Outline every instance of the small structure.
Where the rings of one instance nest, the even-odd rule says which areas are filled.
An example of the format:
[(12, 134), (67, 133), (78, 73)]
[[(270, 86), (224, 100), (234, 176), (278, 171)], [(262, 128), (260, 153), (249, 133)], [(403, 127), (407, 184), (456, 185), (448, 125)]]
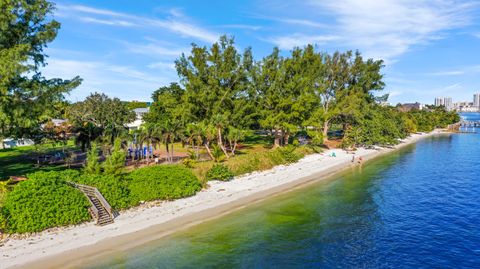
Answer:
[(409, 103), (399, 104), (397, 105), (397, 109), (402, 112), (408, 112), (412, 110), (421, 110), (425, 107), (420, 103), (416, 102), (417, 103)]
[(98, 190), (97, 188), (91, 186), (79, 184), (73, 182), (69, 182), (70, 185), (80, 190), (88, 199), (91, 205), (89, 211), (95, 221), (97, 225), (102, 226), (113, 223), (115, 215), (113, 210), (109, 204), (103, 196)]
[(17, 147), (34, 145), (34, 144), (33, 140), (29, 139), (20, 139), (6, 138), (8, 139), (3, 139), (2, 143), (0, 143), (0, 148), (12, 148)]
[(127, 127), (131, 130), (135, 130), (139, 128), (143, 122), (143, 116), (150, 111), (148, 107), (146, 108), (137, 108), (133, 110), (135, 112), (136, 116), (136, 118), (134, 122), (127, 124)]

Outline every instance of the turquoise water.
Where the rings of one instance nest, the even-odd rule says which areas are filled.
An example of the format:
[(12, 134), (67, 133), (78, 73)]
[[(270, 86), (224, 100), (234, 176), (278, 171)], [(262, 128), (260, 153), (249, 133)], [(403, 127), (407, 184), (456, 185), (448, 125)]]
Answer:
[(118, 252), (86, 268), (480, 268), (480, 134), (459, 134), (430, 138), (365, 165), (362, 170), (356, 169), (325, 182), (320, 182), (270, 199), (212, 221), (207, 222), (127, 252)]

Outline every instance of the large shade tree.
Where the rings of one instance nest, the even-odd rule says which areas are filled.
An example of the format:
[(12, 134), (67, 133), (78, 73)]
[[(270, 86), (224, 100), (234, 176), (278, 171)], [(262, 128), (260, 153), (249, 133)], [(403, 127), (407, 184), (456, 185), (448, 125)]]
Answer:
[(246, 49), (243, 54), (238, 52), (234, 44), (233, 38), (222, 36), (218, 42), (213, 44), (210, 48), (193, 45), (190, 56), (182, 55), (176, 62), (176, 67), (182, 83), (185, 88), (185, 95), (183, 99), (185, 106), (188, 110), (193, 122), (201, 123), (206, 127), (204, 145), (210, 153), (210, 140), (211, 128), (215, 129), (215, 139), (218, 146), (224, 153), (227, 158), (229, 157), (225, 137), (230, 127), (246, 128), (253, 113), (249, 113), (252, 107), (246, 100), (250, 84), (250, 72), (253, 67), (253, 58), (250, 49)]
[(113, 145), (116, 138), (128, 132), (127, 124), (135, 121), (135, 113), (129, 109), (126, 104), (122, 102), (117, 98), (111, 98), (104, 94), (93, 93), (83, 101), (72, 104), (69, 109), (68, 113), (68, 117), (74, 128), (74, 130), (78, 135), (77, 140), (81, 145), (83, 150), (90, 145), (91, 141), (99, 137), (108, 144)]
[(46, 122), (55, 112), (54, 103), (63, 101), (64, 95), (80, 84), (81, 80), (77, 77), (70, 80), (55, 79), (48, 79), (42, 76), (41, 68), (45, 66), (47, 56), (44, 51), (48, 44), (56, 38), (60, 26), (59, 22), (52, 20), (50, 16), (54, 8), (53, 3), (43, 0), (34, 1), (2, 0), (0, 4), (0, 128), (0, 139), (5, 136), (22, 137), (31, 137), (36, 135), (40, 130), (41, 123)]

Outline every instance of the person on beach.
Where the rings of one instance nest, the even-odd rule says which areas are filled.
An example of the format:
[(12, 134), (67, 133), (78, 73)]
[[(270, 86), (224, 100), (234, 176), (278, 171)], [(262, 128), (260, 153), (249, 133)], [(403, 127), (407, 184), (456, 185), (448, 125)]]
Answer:
[(351, 162), (354, 163), (355, 159), (355, 156), (353, 154)]
[(362, 164), (363, 160), (364, 159), (360, 156), (358, 160), (358, 163), (361, 164)]

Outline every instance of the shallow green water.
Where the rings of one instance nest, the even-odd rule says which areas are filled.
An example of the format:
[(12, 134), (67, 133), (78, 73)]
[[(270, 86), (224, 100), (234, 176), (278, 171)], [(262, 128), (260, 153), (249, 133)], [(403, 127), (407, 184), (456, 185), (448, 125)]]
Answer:
[(207, 222), (128, 252), (119, 252), (86, 267), (91, 268), (433, 268), (480, 268), (480, 171), (480, 135), (452, 135), (428, 139), (365, 165), (362, 170), (356, 169), (330, 180), (314, 184), (264, 201), (215, 220)]

